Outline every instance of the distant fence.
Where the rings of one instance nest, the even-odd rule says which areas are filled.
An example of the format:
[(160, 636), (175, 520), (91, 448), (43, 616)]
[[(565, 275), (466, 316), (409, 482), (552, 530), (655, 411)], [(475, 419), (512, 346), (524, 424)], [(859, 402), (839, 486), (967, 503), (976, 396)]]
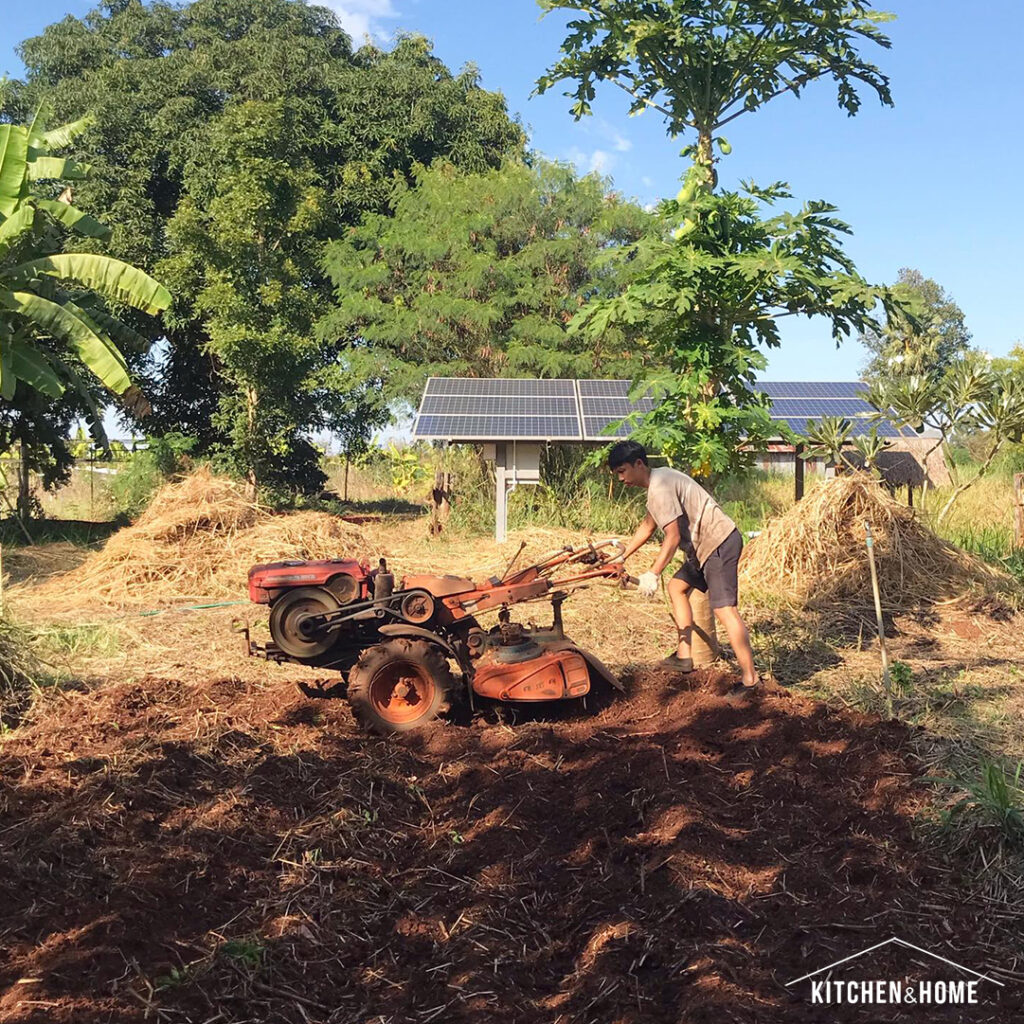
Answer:
[[(136, 452), (146, 447), (145, 442), (133, 442), (129, 440), (119, 442), (107, 452), (93, 445), (73, 456), (72, 483), (76, 475), (87, 475), (90, 487), (89, 505), (94, 505), (94, 481), (98, 478), (115, 476)], [(0, 455), (0, 516), (16, 512), (22, 480), (22, 460), (15, 450)], [(41, 497), (41, 488), (38, 473), (30, 472), (28, 482), (28, 491), (37, 497)]]

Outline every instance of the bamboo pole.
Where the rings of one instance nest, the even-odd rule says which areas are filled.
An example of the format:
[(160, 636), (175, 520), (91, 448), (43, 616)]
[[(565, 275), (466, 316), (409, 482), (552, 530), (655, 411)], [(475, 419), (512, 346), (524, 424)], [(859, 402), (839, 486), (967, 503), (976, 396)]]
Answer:
[(874, 541), (870, 524), (865, 522), (867, 552), (869, 561), (877, 624), (877, 628), (880, 644), (883, 673), (883, 681), (887, 714), (889, 718), (893, 718), (893, 711), (891, 681), (888, 655), (886, 645), (879, 587), (874, 552)]

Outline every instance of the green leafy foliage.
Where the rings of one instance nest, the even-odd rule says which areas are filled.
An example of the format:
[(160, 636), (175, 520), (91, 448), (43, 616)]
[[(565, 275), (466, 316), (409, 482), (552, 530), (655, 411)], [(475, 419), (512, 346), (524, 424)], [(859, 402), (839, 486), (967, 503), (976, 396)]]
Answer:
[(900, 695), (906, 695), (911, 692), (913, 683), (913, 671), (911, 666), (905, 662), (898, 660), (894, 660), (889, 667), (890, 681), (895, 692)]
[(845, 466), (844, 451), (851, 440), (852, 422), (844, 417), (827, 416), (814, 420), (808, 420), (806, 426), (806, 445), (801, 457), (805, 459), (823, 458), (828, 466)]
[(946, 820), (949, 825), (969, 823), (982, 827), (995, 828), (1003, 839), (1018, 848), (1024, 848), (1024, 795), (1021, 791), (1021, 779), (1024, 763), (1018, 763), (1010, 778), (1003, 766), (991, 761), (981, 761), (975, 777), (963, 779), (934, 779), (960, 791), (963, 795), (946, 811)]
[[(60, 398), (68, 384), (77, 379), (76, 361), (91, 371), (107, 389), (121, 395), (131, 386), (123, 356), (105, 326), (89, 315), (96, 296), (152, 314), (169, 305), (170, 295), (164, 287), (137, 268), (106, 256), (57, 251), (63, 243), (63, 225), (96, 235), (98, 224), (65, 202), (38, 204), (29, 183), (44, 177), (58, 177), (69, 171), (71, 163), (48, 155), (40, 117), (27, 126), (0, 124), (0, 397), (12, 402), (18, 381), (53, 398)], [(78, 357), (75, 362), (45, 346), (47, 341), (64, 344)], [(72, 138), (79, 129), (69, 125), (52, 136), (59, 140)], [(52, 207), (65, 206), (69, 215), (54, 218)]]
[(576, 327), (596, 343), (612, 325), (642, 329), (645, 362), (659, 370), (643, 373), (636, 390), (652, 389), (656, 407), (637, 431), (637, 437), (691, 472), (705, 478), (750, 464), (754, 449), (779, 432), (769, 419), (769, 400), (756, 389), (756, 374), (765, 367), (764, 349), (780, 345), (779, 322), (796, 315), (826, 317), (837, 342), (872, 323), (876, 305), (887, 309), (896, 301), (889, 289), (869, 285), (856, 271), (840, 244), (849, 227), (835, 217), (835, 207), (817, 201), (806, 203), (795, 213), (774, 213), (772, 206), (792, 197), (783, 184), (765, 188), (747, 186), (743, 193), (696, 190), (689, 201), (667, 200), (659, 209), (666, 222), (690, 224), (672, 242), (647, 242), (643, 269), (622, 296), (590, 303), (579, 314)]
[[(937, 438), (925, 458), (938, 448), (943, 448), (954, 485), (954, 490), (939, 513), (937, 522), (941, 524), (949, 515), (960, 496), (988, 473), (999, 453), (1008, 445), (1019, 445), (1024, 437), (1024, 374), (1011, 364), (996, 368), (978, 353), (971, 351), (944, 369), (939, 365), (909, 377), (891, 377), (874, 382), (868, 393), (868, 399), (882, 415), (917, 431), (930, 428)], [(957, 431), (975, 431), (984, 438), (984, 447), (976, 473), (962, 480), (957, 463), (949, 451), (950, 438)]]
[(883, 103), (891, 104), (887, 77), (858, 53), (862, 43), (890, 45), (878, 26), (891, 18), (856, 0), (741, 0), (721, 5), (695, 0), (615, 0), (595, 5), (574, 0), (538, 0), (542, 9), (580, 12), (568, 25), (560, 59), (537, 82), (540, 93), (565, 80), (575, 85), (573, 115), (589, 115), (598, 83), (609, 82), (631, 95), (631, 115), (654, 109), (665, 117), (670, 138), (693, 132), (696, 142), (682, 151), (693, 160), (677, 197), (660, 208), (673, 241), (650, 243), (639, 275), (621, 297), (590, 303), (575, 323), (593, 343), (610, 328), (634, 327), (646, 340), (645, 361), (659, 371), (635, 374), (635, 395), (650, 390), (656, 406), (635, 435), (689, 471), (704, 478), (748, 465), (754, 451), (777, 433), (770, 420), (768, 398), (756, 390), (756, 375), (766, 364), (763, 350), (780, 344), (779, 320), (793, 315), (828, 317), (836, 343), (852, 333), (880, 329), (872, 314), (879, 305), (890, 315), (898, 303), (890, 290), (868, 285), (842, 250), (842, 236), (850, 231), (825, 201), (806, 202), (798, 212), (775, 213), (770, 207), (793, 196), (783, 184), (717, 193), (715, 140), (721, 156), (731, 153), (730, 143), (715, 134), (731, 121), (787, 93), (798, 96), (811, 81), (831, 78), (837, 85), (839, 106), (852, 116), (860, 107), (859, 87), (872, 89)]
[(326, 265), (336, 291), (338, 306), (318, 327), (324, 338), (347, 338), (353, 358), (365, 347), (391, 394), (412, 400), (426, 375), (583, 377), (627, 374), (638, 354), (636, 330), (627, 328), (605, 334), (596, 343), (567, 331), (570, 321), (587, 297), (619, 294), (637, 264), (622, 259), (623, 252), (657, 224), (641, 208), (609, 191), (609, 183), (593, 175), (579, 179), (571, 168), (538, 161), (532, 168), (511, 160), (499, 169), (471, 175), (447, 163), (419, 169), (415, 187), (401, 192), (393, 216), (369, 215), (361, 226), (328, 246)]
[(158, 2), (105, 4), (83, 21), (68, 17), (21, 45), (27, 76), (13, 98), (26, 107), (44, 98), (69, 119), (89, 110), (95, 117), (82, 141), (95, 172), (78, 190), (90, 209), (118, 224), (112, 243), (116, 256), (164, 275), (176, 294), (175, 306), (160, 328), (137, 318), (130, 325), (151, 340), (164, 337), (149, 364), (138, 365), (154, 409), (146, 433), (175, 431), (198, 438), (199, 450), (246, 477), (276, 489), (316, 491), (323, 481), (311, 432), (334, 429), (354, 452), (387, 414), (371, 367), (337, 339), (317, 339), (312, 325), (330, 305), (331, 289), (322, 267), (323, 246), (369, 213), (388, 213), (417, 165), (441, 158), (478, 172), (523, 149), (524, 130), (507, 115), (502, 96), (481, 89), (473, 67), (453, 75), (421, 37), (401, 36), (388, 52), (367, 45), (356, 52), (330, 10), (287, 0), (199, 0), (182, 6)]
[(122, 261), (93, 252), (65, 252), (68, 232), (96, 241), (110, 237), (109, 229), (71, 204), (70, 191), (64, 190), (55, 200), (39, 193), (60, 186), (35, 184), (75, 166), (79, 177), (85, 168), (47, 155), (49, 145), (71, 145), (89, 124), (82, 120), (47, 132), (39, 114), (27, 125), (0, 125), (0, 399), (0, 450), (18, 447), (23, 487), (19, 488), (19, 510), (23, 518), (34, 512), (27, 484), (30, 471), (40, 475), (45, 488), (66, 480), (72, 466), (67, 434), (75, 419), (86, 419), (97, 439), (105, 445), (100, 408), (110, 393), (122, 396), (124, 403), (143, 403), (132, 383), (120, 344), (137, 339), (112, 312), (136, 309), (152, 315), (167, 306), (171, 298), (165, 288), (148, 275)]
[(895, 316), (890, 324), (880, 332), (868, 331), (859, 338), (871, 356), (863, 371), (864, 379), (870, 382), (904, 379), (928, 373), (943, 373), (969, 350), (971, 337), (962, 310), (940, 285), (911, 268), (901, 268), (895, 288), (903, 301), (906, 310)]
[[(538, 0), (541, 9), (580, 12), (569, 21), (560, 59), (537, 81), (541, 94), (561, 81), (574, 83), (572, 112), (577, 119), (590, 113), (598, 84), (608, 80), (631, 96), (630, 114), (654, 110), (663, 115), (672, 138), (691, 130), (697, 133), (700, 162), (711, 166), (713, 135), (728, 123), (786, 93), (797, 95), (812, 81), (831, 78), (837, 85), (839, 106), (853, 116), (861, 104), (858, 86), (873, 90), (883, 104), (892, 104), (887, 76), (857, 52), (862, 43), (890, 46), (879, 26), (893, 17), (857, 0), (735, 0), (721, 5), (700, 0), (610, 0), (597, 4), (574, 0)], [(720, 150), (726, 155), (732, 149), (725, 141)]]
[(191, 467), (192, 463), (190, 456), (197, 446), (197, 440), (172, 431), (162, 436), (147, 438), (147, 447), (134, 452), (122, 464), (119, 470), (110, 483), (110, 494), (117, 513), (133, 519), (146, 508), (155, 492), (173, 476)]

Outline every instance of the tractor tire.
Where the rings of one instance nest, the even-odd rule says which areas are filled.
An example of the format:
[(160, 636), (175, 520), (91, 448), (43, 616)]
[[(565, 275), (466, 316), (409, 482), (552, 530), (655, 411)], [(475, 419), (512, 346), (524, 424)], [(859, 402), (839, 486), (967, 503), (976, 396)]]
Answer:
[(335, 631), (318, 636), (306, 636), (299, 630), (299, 623), (303, 617), (312, 614), (322, 614), (337, 610), (341, 606), (333, 593), (323, 587), (303, 587), (287, 591), (274, 602), (270, 613), (269, 626), (273, 642), (289, 656), (299, 659), (313, 659), (329, 651), (337, 643), (338, 635)]
[(403, 733), (418, 728), (449, 709), (455, 695), (456, 683), (442, 651), (436, 646), (424, 640), (397, 638), (366, 649), (348, 675), (347, 697), (356, 718), (363, 727), (377, 734)]

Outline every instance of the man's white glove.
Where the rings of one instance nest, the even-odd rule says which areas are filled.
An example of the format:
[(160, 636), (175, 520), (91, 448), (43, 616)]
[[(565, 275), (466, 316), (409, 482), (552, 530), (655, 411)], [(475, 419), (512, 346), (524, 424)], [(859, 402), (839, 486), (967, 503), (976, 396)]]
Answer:
[(649, 598), (655, 596), (658, 588), (659, 576), (653, 572), (649, 571), (639, 575), (639, 592), (641, 596)]

